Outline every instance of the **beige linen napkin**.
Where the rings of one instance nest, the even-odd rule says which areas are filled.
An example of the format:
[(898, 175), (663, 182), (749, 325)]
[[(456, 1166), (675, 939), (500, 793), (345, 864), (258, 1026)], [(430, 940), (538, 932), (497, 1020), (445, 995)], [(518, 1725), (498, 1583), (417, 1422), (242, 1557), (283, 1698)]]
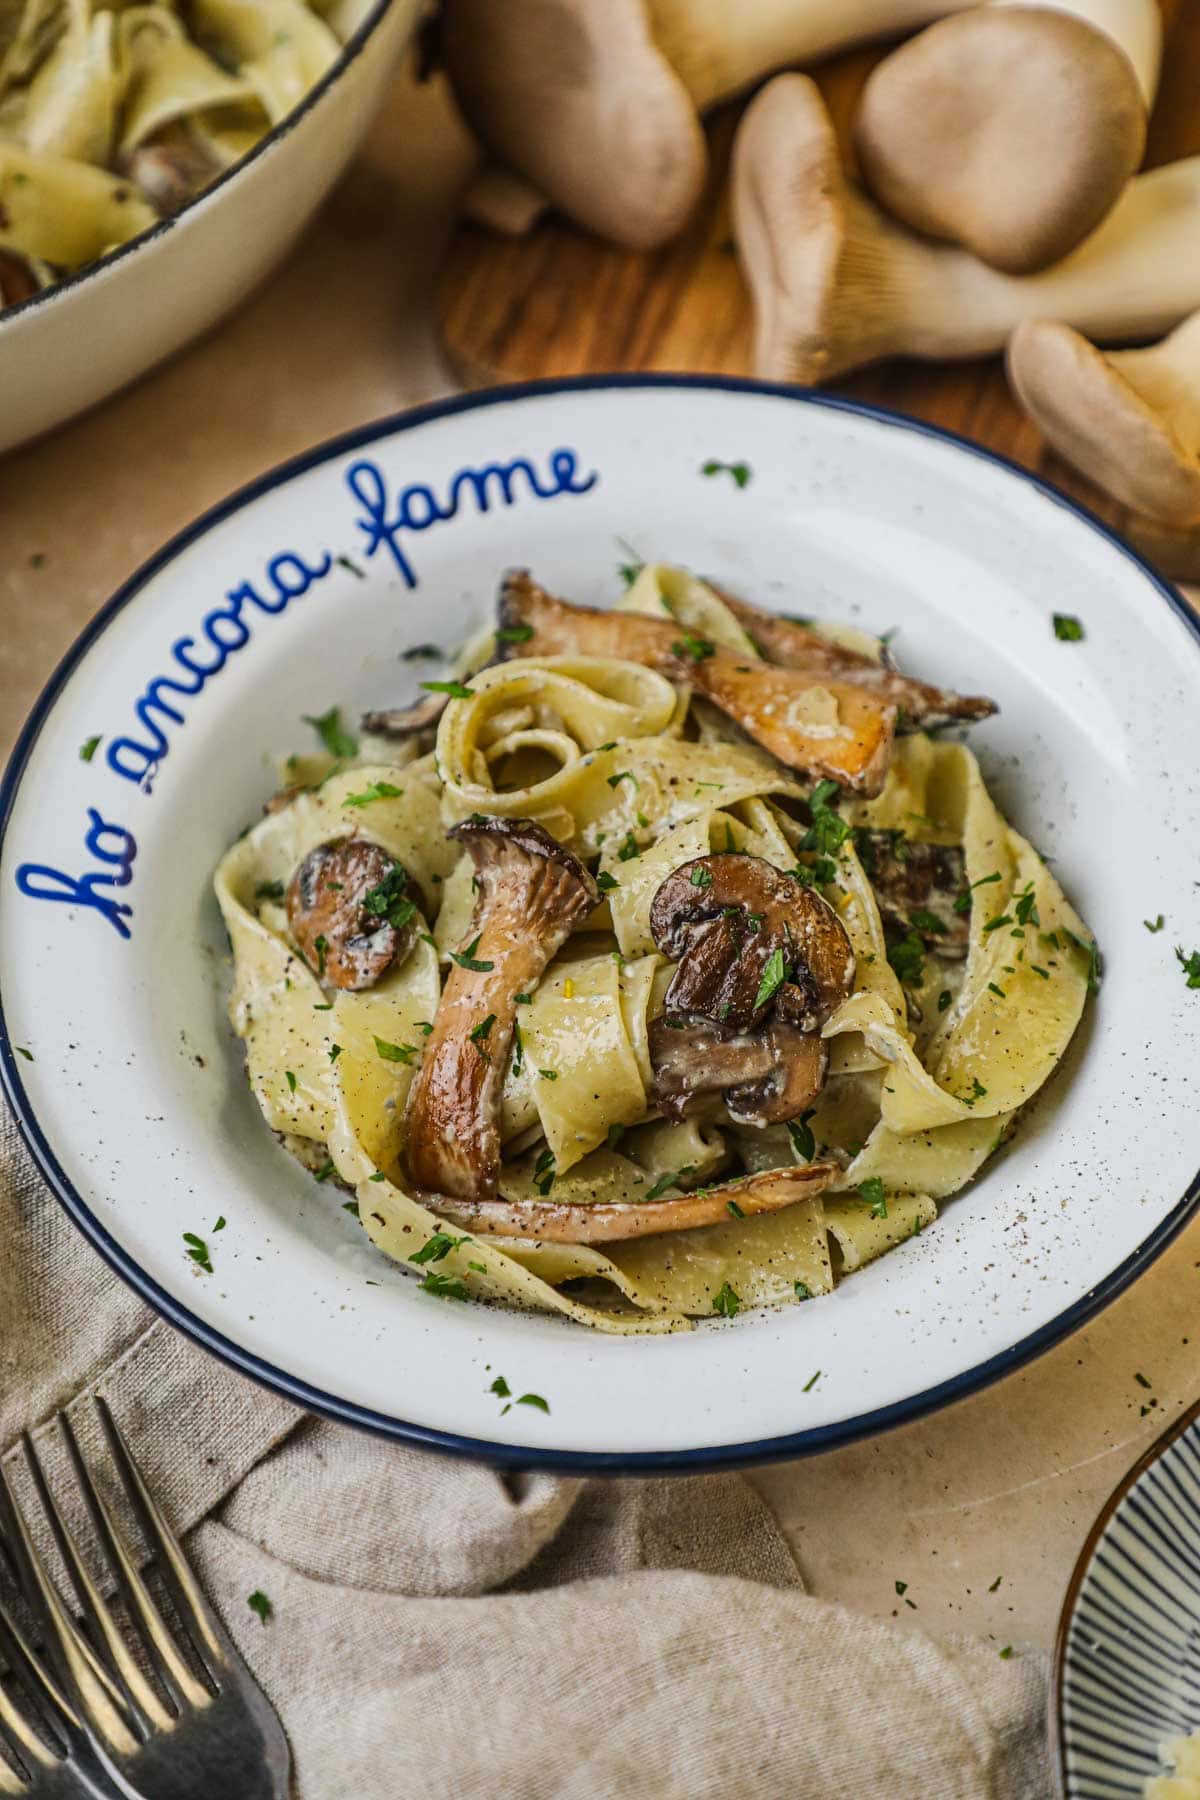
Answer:
[[(190, 1549), (235, 1638), (280, 1710), (294, 1750), (298, 1800), (475, 1800), (593, 1800), (597, 1797), (886, 1797), (890, 1800), (1046, 1800), (1052, 1790), (1045, 1745), (1043, 1667), (1032, 1656), (1001, 1661), (994, 1648), (882, 1624), (806, 1595), (784, 1539), (751, 1485), (735, 1474), (657, 1481), (583, 1481), (537, 1474), (503, 1476), (479, 1466), (403, 1449), (306, 1416), (195, 1349), (152, 1315), (84, 1243), (36, 1174), (7, 1115), (0, 1116), (0, 1447), (19, 1476), (16, 1436), (67, 1406), (92, 1438), (87, 1392), (101, 1387)], [(246, 1604), (256, 1590), (272, 1602), (265, 1624)], [(55, 1462), (54, 1434), (36, 1432)]]

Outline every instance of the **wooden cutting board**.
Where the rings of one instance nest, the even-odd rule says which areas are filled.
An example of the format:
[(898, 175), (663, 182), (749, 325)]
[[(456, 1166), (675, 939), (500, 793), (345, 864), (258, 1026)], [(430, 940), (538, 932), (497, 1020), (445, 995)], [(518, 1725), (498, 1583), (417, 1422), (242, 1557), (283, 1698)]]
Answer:
[[(629, 252), (607, 244), (553, 215), (523, 239), (505, 239), (464, 221), (458, 229), (441, 271), (439, 313), (445, 349), (457, 373), (470, 385), (619, 370), (661, 370), (750, 374), (751, 307), (738, 267), (730, 224), (726, 177), (731, 143), (742, 105), (735, 102), (709, 119), (710, 177), (704, 202), (686, 233), (656, 252)], [(1119, 527), (1124, 512), (1048, 450), (1008, 391), (1000, 359), (954, 364), (888, 363), (831, 382), (832, 392), (894, 408), (963, 433), (1038, 471)], [(1149, 167), (1200, 152), (1200, 0), (1162, 0), (1168, 31), (1161, 88), (1151, 125), (1146, 161)], [(876, 47), (835, 58), (815, 71), (849, 160), (848, 129), (862, 83), (885, 50)]]

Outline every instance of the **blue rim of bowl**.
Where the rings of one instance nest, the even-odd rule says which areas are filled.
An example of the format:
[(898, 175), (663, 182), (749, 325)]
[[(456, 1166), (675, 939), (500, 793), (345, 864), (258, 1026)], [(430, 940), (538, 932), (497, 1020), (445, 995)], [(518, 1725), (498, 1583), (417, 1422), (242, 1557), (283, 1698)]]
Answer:
[(1105, 1531), (1146, 1474), (1169, 1452), (1173, 1445), (1200, 1421), (1200, 1400), (1191, 1404), (1152, 1442), (1114, 1488), (1093, 1523), (1072, 1570), (1060, 1612), (1054, 1646), (1049, 1695), (1050, 1728), (1052, 1756), (1061, 1794), (1069, 1800), (1066, 1679), (1069, 1660), (1071, 1630), (1078, 1604)]
[[(375, 5), (342, 45), (337, 59), (291, 110), (273, 126), (246, 153), (185, 202), (175, 213), (164, 216), (129, 240), (12, 306), (0, 308), (0, 332), (19, 316), (25, 316), (91, 281), (151, 242), (163, 237), (188, 215), (219, 192), (268, 151), (278, 141), (290, 134), (357, 58), (385, 16), (393, 0), (376, 0)], [(420, 29), (424, 14), (419, 7), (413, 19), (413, 35)]]
[[(835, 1448), (917, 1419), (957, 1399), (976, 1393), (1056, 1345), (1102, 1310), (1177, 1236), (1200, 1201), (1200, 1171), (1175, 1206), (1133, 1253), (1081, 1299), (1007, 1350), (912, 1397), (833, 1424), (756, 1441), (672, 1451), (566, 1451), (497, 1443), (407, 1422), (326, 1393), (245, 1350), (198, 1318), (143, 1271), (96, 1219), (59, 1164), (24, 1090), (0, 1001), (0, 1083), (23, 1137), (44, 1177), (70, 1217), (110, 1266), (167, 1321), (223, 1361), (306, 1410), (389, 1438), (509, 1468), (609, 1474), (686, 1472), (762, 1464)], [(1053, 486), (1011, 460), (958, 434), (892, 410), (787, 385), (746, 378), (660, 373), (579, 376), (510, 385), (427, 404), (343, 433), (275, 467), (207, 510), (144, 564), (94, 617), (59, 664), (31, 711), (0, 782), (0, 852), (25, 766), (62, 687), (111, 621), (161, 569), (218, 523), (299, 474), (374, 442), (452, 415), (554, 394), (663, 388), (744, 394), (825, 408), (940, 441), (1007, 472), (1081, 520), (1137, 568), (1200, 644), (1200, 625), (1181, 594), (1099, 518)]]

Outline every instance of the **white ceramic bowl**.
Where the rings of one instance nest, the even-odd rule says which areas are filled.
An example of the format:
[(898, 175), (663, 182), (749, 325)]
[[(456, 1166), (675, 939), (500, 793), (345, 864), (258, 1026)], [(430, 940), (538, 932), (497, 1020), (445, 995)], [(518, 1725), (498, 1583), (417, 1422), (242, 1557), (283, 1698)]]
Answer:
[[(1180, 1227), (1198, 1197), (1200, 992), (1189, 990), (1173, 947), (1200, 948), (1195, 723), (1200, 702), (1200, 639), (1182, 601), (1102, 527), (1022, 471), (914, 422), (804, 392), (684, 377), (612, 377), (465, 397), (363, 429), (271, 474), (205, 517), (156, 557), (97, 617), (35, 708), (0, 795), (0, 932), (6, 1089), (49, 1182), (96, 1247), (170, 1319), (231, 1362), (313, 1408), (399, 1436), (507, 1461), (648, 1468), (700, 1466), (797, 1454), (878, 1429), (978, 1387), (1057, 1340), (1124, 1286)], [(331, 1185), (318, 1185), (274, 1142), (253, 1102), (225, 1015), (229, 955), (210, 885), (214, 864), (274, 788), (273, 758), (311, 740), (301, 716), (407, 700), (422, 672), (396, 658), (415, 641), (454, 642), (491, 613), (499, 572), (524, 562), (551, 588), (590, 603), (614, 598), (627, 543), (642, 558), (680, 560), (764, 604), (894, 629), (901, 665), (933, 681), (994, 695), (1003, 710), (971, 734), (1000, 803), (1045, 852), (1106, 952), (1106, 981), (1060, 1072), (1024, 1120), (1014, 1142), (932, 1227), (815, 1302), (655, 1338), (605, 1338), (553, 1318), (439, 1301), (375, 1252)], [(221, 1214), (211, 1277), (188, 1262), (182, 1233), (208, 1235)], [(502, 1409), (487, 1389), (497, 1373), (552, 1407)], [(749, 464), (747, 485), (700, 472), (710, 457)], [(1053, 611), (1083, 620), (1081, 643), (1055, 638)], [(214, 671), (202, 683), (182, 668), (176, 649)], [(78, 750), (95, 733), (104, 739), (88, 764)]]
[(289, 248), (344, 170), (370, 125), (398, 56), (411, 40), (425, 0), (362, 0), (363, 21), (350, 33), (339, 59), (296, 109), (265, 136), (252, 152), (182, 209), (104, 258), (43, 293), (0, 313), (0, 453), (46, 431), (117, 391), (211, 326), (251, 292)]

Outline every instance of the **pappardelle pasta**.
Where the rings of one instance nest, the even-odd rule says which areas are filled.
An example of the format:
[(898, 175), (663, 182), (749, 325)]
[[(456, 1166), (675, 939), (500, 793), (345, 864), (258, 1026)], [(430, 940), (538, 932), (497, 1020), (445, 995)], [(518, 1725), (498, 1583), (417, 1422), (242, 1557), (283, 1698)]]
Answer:
[(266, 132), (288, 114), (337, 59), (344, 38), (367, 10), (363, 0), (156, 0), (147, 5), (116, 0), (0, 0), (0, 309), (18, 303), (93, 261), (175, 211), (248, 152)]
[(830, 1295), (839, 1279), (934, 1223), (939, 1203), (971, 1181), (1061, 1059), (1098, 978), (1095, 945), (1044, 860), (998, 813), (967, 744), (939, 734), (995, 708), (900, 674), (879, 642), (844, 628), (770, 615), (671, 566), (646, 565), (611, 611), (569, 605), (518, 572), (502, 583), (498, 621), (416, 707), (367, 715), (357, 738), (326, 714), (322, 756), (289, 758), (286, 787), (219, 865), (215, 884), (235, 959), (230, 1019), (245, 1048), (250, 1086), (269, 1126), (317, 1174), (342, 1186), (371, 1240), (438, 1296), (548, 1310), (611, 1333), (686, 1329), (692, 1320)]

